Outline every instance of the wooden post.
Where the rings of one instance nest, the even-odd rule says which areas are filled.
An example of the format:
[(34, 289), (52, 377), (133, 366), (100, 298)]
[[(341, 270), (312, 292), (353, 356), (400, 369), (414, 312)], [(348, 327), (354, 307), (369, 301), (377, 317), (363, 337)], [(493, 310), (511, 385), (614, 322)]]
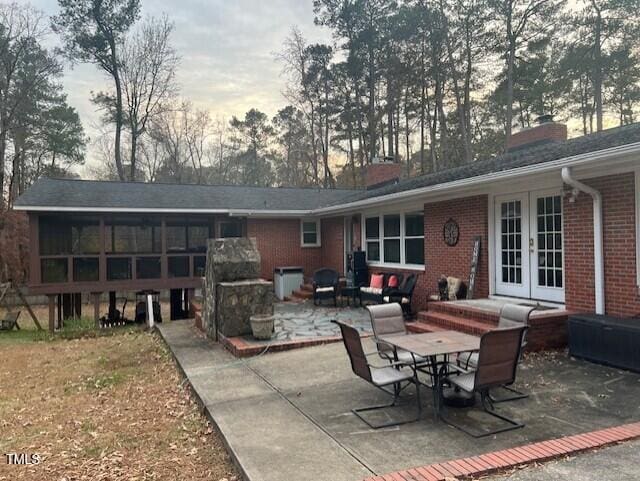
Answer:
[(56, 295), (48, 295), (49, 315), (49, 329), (50, 333), (54, 333), (55, 329), (55, 313), (56, 299)]
[(92, 298), (93, 296), (94, 310), (94, 317), (96, 328), (100, 327), (99, 326), (100, 320), (100, 303), (101, 293), (91, 293)]
[(77, 319), (81, 319), (82, 315), (82, 294), (80, 293), (76, 293), (72, 296), (74, 296), (74, 317)]
[(63, 325), (63, 301), (62, 303), (63, 295), (58, 293), (57, 298), (57, 327), (58, 329), (62, 329)]

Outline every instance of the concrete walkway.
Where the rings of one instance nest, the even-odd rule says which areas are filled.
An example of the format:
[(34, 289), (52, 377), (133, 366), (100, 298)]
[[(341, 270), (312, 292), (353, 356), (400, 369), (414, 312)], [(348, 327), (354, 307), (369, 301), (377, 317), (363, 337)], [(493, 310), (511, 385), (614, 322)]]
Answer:
[[(431, 393), (423, 389), (424, 416), (421, 421), (387, 429), (371, 430), (350, 412), (353, 407), (386, 403), (389, 397), (354, 375), (342, 343), (337, 343), (257, 356), (244, 361), (234, 358), (218, 345), (199, 337), (189, 320), (161, 324), (160, 330), (214, 423), (219, 427), (247, 480), (256, 481), (358, 481), (369, 477), (493, 452), (639, 421), (640, 375), (572, 359), (562, 352), (527, 355), (519, 367), (517, 386), (531, 393), (528, 399), (499, 405), (499, 412), (525, 423), (525, 428), (477, 440), (433, 418)], [(395, 409), (370, 414), (373, 422), (401, 419), (413, 415), (414, 389), (408, 387), (402, 399), (407, 403)], [(449, 415), (465, 425), (490, 427), (497, 421), (477, 410), (449, 410)], [(374, 351), (372, 339), (365, 339), (365, 352)]]
[(248, 481), (280, 481), (287, 480), (306, 481), (355, 481), (369, 476), (373, 473), (368, 469), (344, 447), (294, 405), (265, 379), (250, 367), (250, 363), (235, 359), (220, 346), (195, 335), (192, 321), (180, 321), (157, 325), (161, 333), (213, 422), (220, 430), (234, 459)]

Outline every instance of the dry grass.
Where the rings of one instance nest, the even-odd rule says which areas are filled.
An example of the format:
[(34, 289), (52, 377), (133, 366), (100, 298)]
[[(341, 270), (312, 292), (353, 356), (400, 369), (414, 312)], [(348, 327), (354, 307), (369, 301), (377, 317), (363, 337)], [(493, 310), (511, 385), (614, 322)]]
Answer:
[[(143, 332), (126, 332), (115, 336), (67, 341), (0, 343), (0, 480), (206, 480), (234, 479), (236, 474), (225, 449), (216, 433), (211, 429), (184, 387), (172, 361), (158, 336)], [(24, 466), (6, 465), (3, 454), (10, 452), (41, 454), (42, 461), (39, 465)]]

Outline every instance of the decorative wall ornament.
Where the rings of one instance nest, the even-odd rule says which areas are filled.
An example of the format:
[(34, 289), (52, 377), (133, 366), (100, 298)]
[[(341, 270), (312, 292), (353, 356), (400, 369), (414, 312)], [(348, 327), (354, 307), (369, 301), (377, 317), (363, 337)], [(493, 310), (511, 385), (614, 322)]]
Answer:
[(443, 237), (446, 244), (451, 247), (456, 246), (459, 240), (459, 226), (457, 222), (453, 218), (449, 218), (444, 225), (443, 232)]

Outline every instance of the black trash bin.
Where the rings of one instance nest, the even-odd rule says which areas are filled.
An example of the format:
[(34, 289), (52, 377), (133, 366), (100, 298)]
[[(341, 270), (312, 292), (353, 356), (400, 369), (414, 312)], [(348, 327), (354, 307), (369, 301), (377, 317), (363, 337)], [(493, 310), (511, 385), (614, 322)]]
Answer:
[(577, 314), (569, 317), (569, 347), (570, 355), (590, 361), (607, 365), (640, 372), (640, 320), (592, 314)]

